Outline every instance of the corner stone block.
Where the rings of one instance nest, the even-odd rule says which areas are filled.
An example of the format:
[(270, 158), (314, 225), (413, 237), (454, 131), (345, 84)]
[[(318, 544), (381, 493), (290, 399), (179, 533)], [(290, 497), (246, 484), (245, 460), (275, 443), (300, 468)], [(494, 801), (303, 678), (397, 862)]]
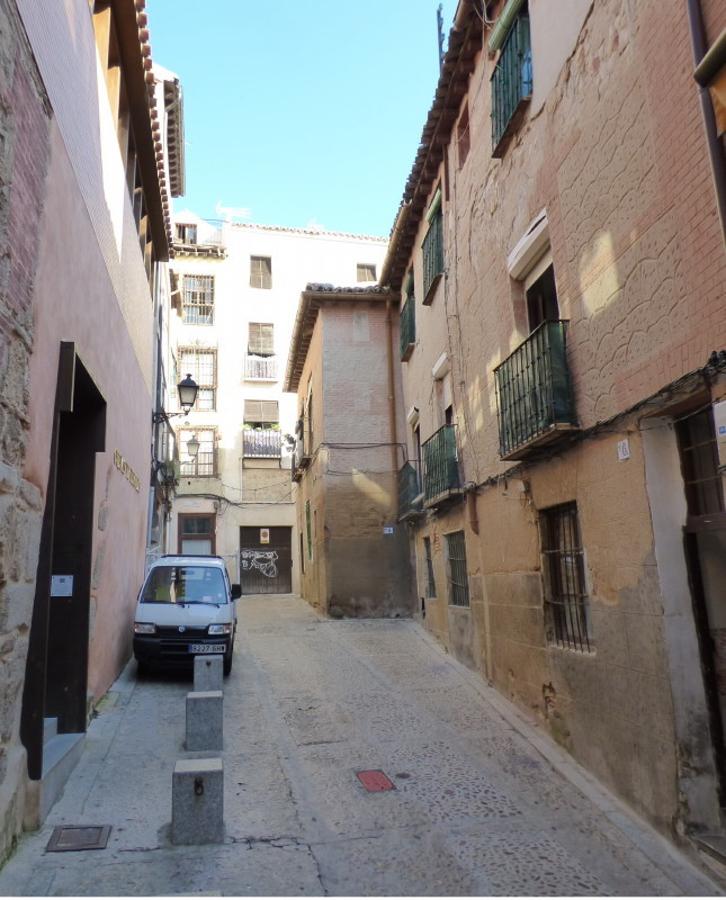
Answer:
[(221, 758), (207, 758), (176, 761), (172, 782), (172, 807), (171, 840), (174, 845), (198, 845), (224, 842), (223, 779), (223, 762)]
[(209, 656), (195, 656), (194, 661), (194, 692), (223, 691), (223, 657), (220, 653)]
[(223, 696), (222, 691), (205, 691), (187, 693), (186, 704), (186, 751), (223, 751)]

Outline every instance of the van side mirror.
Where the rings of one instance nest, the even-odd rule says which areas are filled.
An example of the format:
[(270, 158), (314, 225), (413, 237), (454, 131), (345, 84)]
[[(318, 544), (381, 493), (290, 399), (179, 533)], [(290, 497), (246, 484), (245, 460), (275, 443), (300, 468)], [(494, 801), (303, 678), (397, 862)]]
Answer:
[(231, 599), (234, 600), (238, 599), (242, 596), (241, 585), (239, 584), (233, 584), (231, 587)]

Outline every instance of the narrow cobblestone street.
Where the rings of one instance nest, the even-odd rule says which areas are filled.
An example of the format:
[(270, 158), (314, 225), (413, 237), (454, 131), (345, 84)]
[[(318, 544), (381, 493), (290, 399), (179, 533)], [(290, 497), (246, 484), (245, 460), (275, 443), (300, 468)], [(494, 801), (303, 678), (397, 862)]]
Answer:
[[(518, 894), (712, 894), (716, 887), (692, 865), (603, 794), (586, 796), (537, 752), (515, 714), (482, 683), (448, 658), (412, 621), (323, 621), (297, 598), (254, 598), (241, 601), (235, 666), (225, 685), (225, 817), (227, 836), (223, 845), (187, 848), (170, 846), (171, 774), (175, 761), (184, 755), (184, 709), (189, 680), (158, 675), (138, 680), (133, 662), (117, 682), (90, 729), (83, 758), (42, 830), (25, 837), (0, 874), (1, 894), (63, 895), (154, 894)], [(59, 824), (108, 824), (114, 828), (104, 851), (45, 853), (52, 828)], [(361, 769), (383, 769), (397, 786), (395, 791), (368, 794), (355, 777)]]

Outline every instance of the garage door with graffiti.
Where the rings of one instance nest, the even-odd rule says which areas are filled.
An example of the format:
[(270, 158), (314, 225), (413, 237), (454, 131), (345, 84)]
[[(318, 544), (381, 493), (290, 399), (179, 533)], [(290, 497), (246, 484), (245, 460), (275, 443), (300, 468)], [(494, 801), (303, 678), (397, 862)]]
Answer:
[(240, 575), (243, 595), (288, 593), (292, 591), (291, 527), (248, 526), (240, 528)]

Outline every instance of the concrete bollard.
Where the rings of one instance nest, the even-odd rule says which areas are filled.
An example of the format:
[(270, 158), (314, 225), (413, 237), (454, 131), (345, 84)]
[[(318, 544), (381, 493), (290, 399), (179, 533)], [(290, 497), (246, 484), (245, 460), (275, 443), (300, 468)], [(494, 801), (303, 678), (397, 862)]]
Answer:
[(220, 654), (214, 654), (209, 656), (197, 655), (194, 659), (194, 692), (223, 691), (223, 656)]
[(216, 843), (222, 843), (224, 839), (223, 780), (223, 762), (221, 758), (177, 760), (173, 773), (172, 788), (172, 807), (171, 842), (177, 845), (194, 845)]
[(223, 751), (223, 691), (188, 692), (186, 700), (186, 739), (185, 746), (187, 751)]

